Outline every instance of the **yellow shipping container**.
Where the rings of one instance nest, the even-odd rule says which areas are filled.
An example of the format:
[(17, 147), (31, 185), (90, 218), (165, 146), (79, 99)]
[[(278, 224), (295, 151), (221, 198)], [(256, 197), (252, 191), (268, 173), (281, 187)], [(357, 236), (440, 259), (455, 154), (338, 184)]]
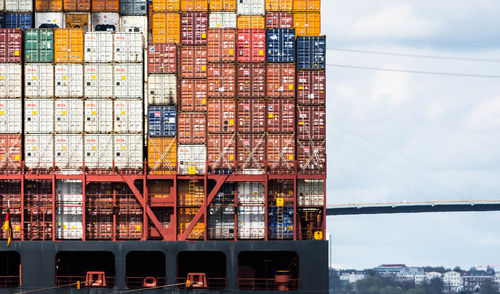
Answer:
[(177, 153), (177, 146), (175, 138), (148, 138), (148, 165), (150, 174), (160, 175), (171, 174), (175, 173), (176, 169)]
[(212, 11), (221, 11), (234, 12), (237, 10), (236, 1), (237, 0), (210, 0), (210, 4), (209, 2), (211, 12)]
[(178, 183), (177, 192), (178, 199), (177, 204), (181, 207), (186, 206), (190, 206), (201, 207), (204, 202), (204, 187), (203, 182), (199, 181), (184, 181)]
[(294, 13), (293, 20), (295, 31), (296, 36), (320, 36), (321, 32), (321, 17), (320, 13)]
[(181, 0), (181, 11), (184, 12), (192, 12), (190, 11), (199, 12), (208, 12), (208, 0)]
[(240, 29), (265, 29), (265, 17), (263, 16), (249, 15), (239, 15), (237, 19), (237, 28)]
[(153, 43), (173, 43), (180, 44), (180, 13), (153, 13), (153, 26), (152, 33)]
[(294, 12), (319, 12), (321, 8), (321, 0), (294, 0), (293, 7)]
[(266, 11), (269, 12), (291, 12), (293, 9), (293, 0), (266, 0)]
[[(178, 234), (181, 235), (186, 231), (194, 217), (198, 213), (199, 208), (179, 208), (177, 217), (178, 221)], [(204, 218), (202, 216), (194, 227), (190, 234), (188, 235), (188, 239), (195, 239), (199, 240), (204, 238), (205, 228)]]
[(169, 11), (172, 12), (176, 12), (180, 10), (180, 0), (153, 0), (152, 4), (152, 8), (154, 12), (165, 12)]
[(63, 1), (61, 0), (36, 0), (35, 3), (35, 11), (40, 12), (44, 12), (42, 11), (48, 12), (63, 11)]
[(55, 29), (54, 39), (55, 61), (57, 63), (79, 63), (83, 62), (84, 48), (84, 29)]

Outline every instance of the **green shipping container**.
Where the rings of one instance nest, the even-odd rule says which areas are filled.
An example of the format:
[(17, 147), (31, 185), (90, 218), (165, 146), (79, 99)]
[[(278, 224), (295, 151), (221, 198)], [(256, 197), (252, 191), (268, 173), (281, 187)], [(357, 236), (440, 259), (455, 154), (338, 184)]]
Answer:
[(25, 62), (52, 62), (54, 59), (54, 31), (51, 29), (27, 29), (25, 32)]

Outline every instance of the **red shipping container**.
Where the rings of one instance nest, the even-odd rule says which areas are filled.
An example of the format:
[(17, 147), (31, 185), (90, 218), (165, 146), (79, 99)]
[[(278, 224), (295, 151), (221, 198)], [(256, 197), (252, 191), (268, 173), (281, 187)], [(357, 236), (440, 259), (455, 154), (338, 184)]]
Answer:
[(267, 136), (267, 165), (270, 171), (278, 173), (288, 172), (292, 172), (295, 167), (295, 139), (294, 135), (284, 134), (273, 134)]
[(116, 234), (117, 239), (125, 240), (136, 239), (140, 239), (142, 236), (143, 219), (142, 216), (123, 214), (118, 214), (117, 217), (117, 236)]
[(295, 64), (285, 64), (271, 63), (267, 65), (267, 93), (268, 97), (273, 98), (281, 98), (286, 97), (295, 98)]
[(266, 93), (266, 68), (264, 64), (243, 63), (238, 65), (238, 97), (253, 98), (265, 97)]
[(251, 62), (256, 63), (261, 62), (265, 62), (266, 42), (266, 35), (265, 30), (257, 29), (240, 29), (237, 33), (237, 58), (238, 62)]
[(300, 173), (315, 174), (322, 174), (326, 172), (326, 141), (303, 141), (297, 140), (297, 146), (298, 168)]
[(178, 140), (179, 144), (206, 144), (206, 115), (202, 113), (180, 113), (178, 116)]
[(236, 59), (236, 29), (208, 29), (208, 62), (234, 62)]
[(101, 240), (112, 239), (113, 233), (112, 215), (86, 215), (86, 238), (90, 240)]
[(267, 101), (267, 132), (272, 133), (293, 133), (295, 129), (295, 103), (293, 99), (271, 99)]
[(218, 98), (234, 98), (236, 94), (235, 89), (235, 75), (236, 70), (234, 64), (217, 63), (215, 64), (210, 64), (208, 67), (208, 96)]
[(266, 102), (262, 99), (241, 99), (237, 102), (238, 126), (238, 132), (249, 133), (261, 133), (265, 132), (266, 106)]
[(186, 79), (181, 81), (181, 97), (180, 110), (188, 112), (188, 111), (205, 112), (207, 109), (207, 81), (202, 79)]
[(0, 137), (0, 173), (4, 172), (8, 172), (10, 170), (19, 170), (21, 167), (22, 150), (21, 146), (22, 142), (21, 135), (13, 134), (2, 134)]
[(177, 48), (176, 44), (168, 44), (164, 43), (162, 44), (150, 44), (148, 47), (148, 73), (177, 73)]
[(264, 134), (238, 134), (237, 142), (238, 154), (237, 158), (238, 160), (238, 169), (243, 173), (261, 173), (265, 172), (266, 168), (266, 158), (265, 154), (266, 150), (266, 138)]
[(266, 14), (266, 29), (273, 28), (293, 28), (293, 17), (292, 13), (278, 12), (271, 12)]
[(326, 101), (326, 76), (324, 71), (301, 71), (297, 73), (297, 103), (300, 105), (325, 105)]
[(207, 126), (208, 132), (213, 133), (230, 133), (236, 131), (235, 125), (236, 117), (236, 101), (231, 99), (210, 99), (208, 102), (207, 122)]
[(21, 29), (0, 29), (0, 63), (20, 63), (22, 59), (22, 33)]
[(192, 12), (194, 13), (185, 13), (181, 15), (181, 45), (206, 45), (207, 43), (208, 17), (207, 13)]
[(206, 46), (201, 47), (199, 46), (186, 46), (181, 49), (181, 78), (207, 78), (207, 55), (208, 51)]
[(208, 166), (212, 172), (216, 172), (221, 169), (228, 170), (234, 170), (236, 165), (236, 132), (231, 134), (209, 134), (207, 145), (208, 153)]
[(302, 140), (324, 140), (326, 137), (326, 114), (325, 107), (321, 106), (298, 106), (297, 111), (297, 139)]

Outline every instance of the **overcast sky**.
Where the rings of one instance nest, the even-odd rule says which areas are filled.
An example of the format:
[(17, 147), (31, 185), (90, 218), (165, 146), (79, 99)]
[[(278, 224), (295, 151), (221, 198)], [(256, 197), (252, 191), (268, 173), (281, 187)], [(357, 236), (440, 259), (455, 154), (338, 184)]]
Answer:
[[(334, 49), (348, 49), (500, 60), (500, 2), (496, 0), (418, 0), (322, 0), (322, 30), (327, 37), (328, 114), (328, 204), (344, 203), (465, 199), (500, 199), (500, 79), (444, 76), (338, 68), (332, 65), (343, 65), (485, 75), (500, 75), (500, 62), (478, 62), (441, 59), (428, 59), (343, 52)], [(333, 265), (344, 268), (369, 268), (384, 263), (401, 263), (418, 266), (429, 265), (460, 266), (468, 268), (474, 265), (500, 264), (500, 212), (492, 213), (457, 213), (332, 217), (328, 217), (328, 232), (333, 236)]]

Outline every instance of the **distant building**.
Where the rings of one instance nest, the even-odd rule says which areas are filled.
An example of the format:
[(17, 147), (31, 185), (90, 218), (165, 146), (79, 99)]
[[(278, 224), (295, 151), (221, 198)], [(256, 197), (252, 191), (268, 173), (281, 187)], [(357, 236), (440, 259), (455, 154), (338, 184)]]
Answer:
[(463, 287), (465, 291), (469, 292), (477, 291), (481, 289), (487, 282), (494, 282), (495, 280), (495, 276), (485, 271), (473, 270), (472, 270), (465, 273), (462, 278), (463, 280)]
[(376, 273), (382, 276), (387, 277), (393, 277), (397, 276), (406, 265), (404, 264), (385, 264), (377, 267), (373, 269)]
[(419, 284), (423, 282), (425, 280), (425, 276), (424, 269), (421, 267), (407, 267), (405, 266), (396, 274), (396, 278), (401, 281), (412, 281), (416, 283), (414, 284)]
[(425, 274), (425, 280), (429, 282), (433, 279), (437, 278), (441, 279), (442, 274), (438, 272), (429, 272)]
[(463, 280), (461, 274), (461, 273), (454, 271), (448, 271), (443, 274), (443, 285), (444, 289), (442, 289), (446, 292), (456, 292), (462, 288), (463, 284)]
[(366, 278), (366, 274), (365, 271), (351, 270), (340, 270), (338, 274), (341, 281), (345, 281), (350, 284)]

